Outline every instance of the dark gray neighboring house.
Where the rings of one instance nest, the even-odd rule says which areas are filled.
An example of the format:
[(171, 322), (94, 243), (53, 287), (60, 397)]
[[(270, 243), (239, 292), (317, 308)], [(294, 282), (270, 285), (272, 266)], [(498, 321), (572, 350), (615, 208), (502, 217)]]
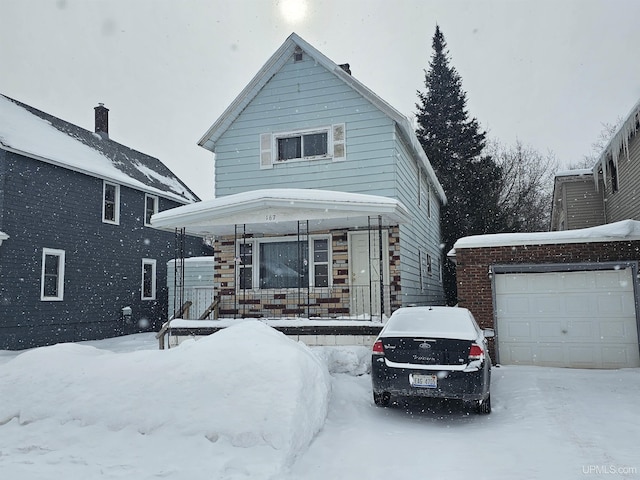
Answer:
[[(88, 131), (0, 94), (0, 349), (19, 349), (70, 341), (97, 339), (142, 331), (157, 330), (167, 318), (167, 261), (175, 257), (176, 245), (174, 234), (149, 227), (151, 214), (200, 200), (196, 195), (159, 160), (110, 140), (108, 134), (108, 110), (102, 105), (95, 108), (96, 124), (95, 132)], [(186, 257), (206, 254), (201, 237), (187, 237), (184, 247)]]

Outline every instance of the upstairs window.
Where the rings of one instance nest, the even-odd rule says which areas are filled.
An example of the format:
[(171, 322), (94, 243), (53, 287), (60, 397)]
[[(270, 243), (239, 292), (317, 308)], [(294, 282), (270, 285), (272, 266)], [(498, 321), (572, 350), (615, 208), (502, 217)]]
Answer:
[(158, 197), (153, 195), (145, 194), (145, 215), (144, 226), (151, 226), (151, 219), (152, 215), (158, 213)]
[(64, 284), (65, 251), (53, 249), (43, 248), (41, 279), (41, 301), (59, 301), (63, 300)]
[(319, 132), (282, 137), (276, 137), (277, 145), (277, 160), (280, 161), (327, 156), (328, 150), (328, 131)]
[(104, 223), (119, 224), (120, 205), (120, 186), (116, 184), (105, 182), (103, 184), (103, 203), (102, 218)]
[(330, 159), (335, 162), (346, 160), (345, 139), (345, 124), (337, 124), (310, 130), (276, 133), (265, 133), (260, 135), (260, 169), (273, 169), (275, 164), (284, 163), (290, 161), (313, 160), (318, 159)]

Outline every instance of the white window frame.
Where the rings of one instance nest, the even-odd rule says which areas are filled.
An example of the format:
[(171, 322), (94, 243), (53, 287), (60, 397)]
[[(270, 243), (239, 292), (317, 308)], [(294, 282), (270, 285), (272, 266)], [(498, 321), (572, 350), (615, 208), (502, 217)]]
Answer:
[[(329, 159), (333, 162), (338, 162), (346, 160), (346, 124), (342, 123), (301, 130), (278, 132), (263, 133), (259, 135), (260, 159), (259, 165), (261, 170), (266, 169), (271, 169), (278, 164), (282, 165), (291, 162), (311, 161), (321, 159)], [(317, 133), (327, 133), (327, 153), (323, 155), (309, 156), (305, 157), (302, 143), (301, 146), (301, 158), (295, 158), (283, 160), (278, 160), (278, 140), (286, 138), (292, 138)]]
[[(308, 241), (308, 276), (309, 288), (314, 289), (325, 289), (333, 286), (332, 262), (332, 238), (330, 234), (320, 234), (316, 235), (308, 235), (299, 241)], [(252, 264), (237, 268), (235, 277), (236, 281), (237, 290), (240, 290), (240, 273), (243, 268), (252, 268), (252, 273), (251, 282), (253, 287), (247, 290), (257, 291), (260, 290), (273, 290), (272, 288), (260, 288), (260, 244), (269, 243), (291, 242), (294, 243), (298, 241), (297, 236), (284, 236), (280, 237), (275, 237), (244, 239), (237, 239), (236, 244), (235, 259), (240, 260), (240, 246), (243, 244), (252, 244)], [(315, 256), (315, 247), (314, 240), (324, 240), (327, 239), (327, 262), (317, 262), (318, 265), (327, 265), (328, 275), (328, 285), (325, 287), (319, 287), (315, 286), (315, 270), (316, 264), (313, 260)], [(298, 287), (290, 287), (291, 291)]]
[(145, 194), (144, 205), (144, 225), (147, 226), (151, 226), (150, 217), (148, 220), (147, 217), (147, 203), (150, 198), (154, 201), (154, 207), (152, 215), (153, 215), (158, 213), (159, 203), (159, 197), (155, 195), (152, 195), (147, 193)]
[[(62, 301), (64, 298), (64, 286), (65, 264), (65, 251), (59, 249), (43, 248), (42, 258), (41, 279), (41, 301)], [(54, 256), (58, 258), (57, 285), (57, 295), (53, 296), (45, 296), (45, 264), (47, 256)]]
[[(288, 132), (277, 133), (273, 135), (273, 141), (272, 148), (274, 153), (274, 163), (281, 163), (333, 158), (332, 137), (332, 128), (329, 126), (324, 127), (313, 129), (299, 130)], [(305, 136), (315, 134), (326, 134), (327, 138), (326, 150), (326, 154), (309, 156), (304, 156), (304, 136)], [(282, 139), (293, 138), (297, 137), (301, 137), (301, 157), (280, 160), (279, 157), (278, 141)]]
[[(120, 215), (120, 185), (105, 180), (103, 183), (102, 208), (102, 222), (110, 224), (119, 225)], [(114, 219), (112, 220), (106, 218), (106, 193), (107, 185), (115, 187), (114, 212)]]
[[(157, 296), (157, 263), (155, 259), (144, 258), (142, 259), (141, 282), (141, 300), (156, 300)], [(152, 274), (151, 283), (151, 296), (145, 296), (145, 277), (146, 271), (145, 266), (151, 265), (151, 276)]]

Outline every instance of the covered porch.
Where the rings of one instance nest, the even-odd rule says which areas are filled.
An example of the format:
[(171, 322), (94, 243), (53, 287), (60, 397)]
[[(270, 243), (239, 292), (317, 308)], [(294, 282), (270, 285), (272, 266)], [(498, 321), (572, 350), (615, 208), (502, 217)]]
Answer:
[[(268, 189), (241, 193), (172, 209), (154, 215), (151, 220), (153, 227), (177, 232), (177, 246), (181, 235), (196, 235), (212, 239), (215, 258), (214, 281), (209, 292), (199, 292), (208, 299), (192, 311), (191, 318), (265, 318), (349, 319), (370, 320), (381, 319), (400, 305), (399, 225), (410, 221), (410, 215), (401, 202), (387, 197), (320, 190), (298, 189)], [(173, 296), (176, 307), (184, 304), (188, 293), (184, 289), (184, 269), (176, 268)], [(209, 314), (202, 316), (200, 311), (210, 299)], [(175, 265), (181, 265), (179, 254)]]

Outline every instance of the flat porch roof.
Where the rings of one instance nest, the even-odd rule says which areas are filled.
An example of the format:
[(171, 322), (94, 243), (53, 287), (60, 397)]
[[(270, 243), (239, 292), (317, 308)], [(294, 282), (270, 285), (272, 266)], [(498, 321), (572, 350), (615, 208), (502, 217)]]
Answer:
[(387, 226), (411, 222), (411, 215), (405, 206), (398, 200), (381, 196), (311, 189), (263, 189), (226, 196), (182, 206), (161, 212), (152, 216), (151, 223), (154, 228), (165, 230), (185, 229), (186, 234), (205, 236), (234, 235), (237, 225), (243, 225), (243, 232), (249, 234), (289, 234), (297, 231), (299, 221), (309, 222), (309, 231), (315, 231), (348, 228), (364, 228), (370, 226), (372, 217), (376, 218), (374, 225), (378, 226), (377, 218), (381, 216), (382, 224)]

